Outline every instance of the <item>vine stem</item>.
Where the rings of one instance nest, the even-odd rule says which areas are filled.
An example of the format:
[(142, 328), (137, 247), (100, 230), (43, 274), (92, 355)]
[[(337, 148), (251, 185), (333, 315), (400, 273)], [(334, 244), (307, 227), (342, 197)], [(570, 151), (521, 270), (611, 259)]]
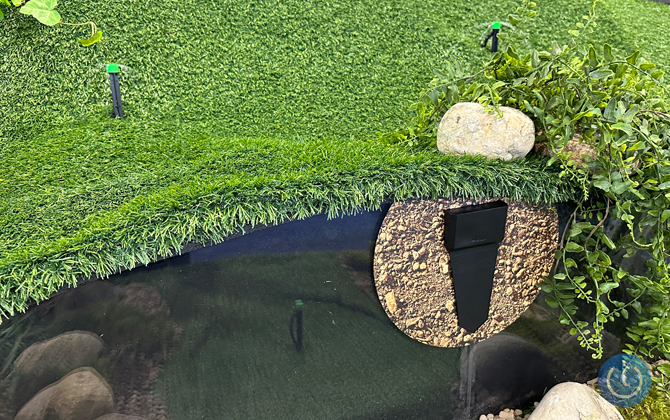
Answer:
[(95, 35), (96, 31), (97, 31), (97, 27), (94, 22), (90, 21), (89, 22), (74, 24), (76, 23), (69, 23), (61, 21), (60, 24), (70, 26), (80, 26), (91, 25), (91, 29), (92, 31), (91, 36)]
[(588, 241), (589, 241), (592, 236), (596, 231), (599, 228), (603, 225), (608, 216), (609, 211), (610, 207), (610, 199), (611, 198), (607, 197), (607, 205), (604, 217), (600, 220), (600, 221), (593, 229), (589, 234), (586, 239), (584, 243), (584, 248), (586, 249)]

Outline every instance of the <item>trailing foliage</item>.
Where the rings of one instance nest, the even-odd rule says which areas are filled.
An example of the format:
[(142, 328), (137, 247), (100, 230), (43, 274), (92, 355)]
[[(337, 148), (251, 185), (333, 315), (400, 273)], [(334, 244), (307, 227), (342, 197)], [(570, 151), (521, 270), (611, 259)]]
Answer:
[[(72, 26), (85, 26), (90, 25), (91, 29), (91, 35), (87, 38), (83, 39), (79, 39), (80, 44), (84, 46), (89, 46), (99, 41), (102, 37), (102, 32), (98, 30), (94, 22), (89, 22), (78, 24), (68, 23), (63, 21), (58, 11), (54, 10), (57, 5), (57, 0), (10, 0), (0, 0), (1, 3), (7, 6), (12, 6), (20, 7), (20, 13), (32, 16), (41, 23), (47, 26), (53, 26), (57, 24)], [(0, 21), (4, 19), (4, 14), (0, 8)]]
[[(604, 325), (618, 317), (628, 318), (634, 312), (627, 335), (631, 340), (626, 351), (651, 358), (660, 355), (670, 357), (670, 306), (668, 262), (670, 203), (670, 100), (663, 81), (663, 73), (636, 52), (626, 58), (615, 56), (608, 44), (599, 46), (579, 44), (583, 33), (594, 31), (596, 20), (595, 3), (593, 9), (569, 34), (574, 38), (567, 46), (554, 43), (550, 51), (533, 50), (521, 55), (512, 44), (529, 36), (519, 30), (500, 37), (504, 42), (499, 52), (475, 75), (458, 77), (456, 68), (449, 68), (434, 81), (432, 88), (416, 106), (417, 116), (411, 128), (383, 136), (388, 143), (401, 143), (420, 148), (433, 147), (436, 125), (447, 108), (459, 101), (470, 101), (492, 106), (492, 113), (499, 106), (511, 106), (522, 110), (534, 120), (538, 141), (547, 144), (554, 155), (547, 165), (561, 167), (559, 177), (570, 180), (581, 192), (561, 239), (554, 270), (542, 287), (552, 295), (547, 297), (548, 305), (562, 308), (560, 322), (573, 327), (571, 332), (598, 359), (602, 354), (601, 338)], [(643, 252), (649, 253), (646, 273), (630, 272), (610, 258), (615, 250), (625, 250), (627, 258)], [(586, 144), (598, 153), (595, 159), (585, 155), (583, 164), (566, 148), (569, 142)], [(515, 25), (534, 15), (532, 2), (525, 0), (509, 21)], [(613, 219), (623, 223), (623, 234), (608, 233), (604, 225)], [(578, 312), (578, 301), (586, 303), (595, 316), (591, 323), (588, 311)]]

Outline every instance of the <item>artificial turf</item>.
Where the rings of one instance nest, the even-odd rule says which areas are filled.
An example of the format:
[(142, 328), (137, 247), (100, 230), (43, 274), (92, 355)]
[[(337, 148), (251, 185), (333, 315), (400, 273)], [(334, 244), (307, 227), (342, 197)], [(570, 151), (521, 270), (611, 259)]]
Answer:
[[(219, 240), (245, 224), (270, 223), (314, 214), (376, 207), (380, 201), (446, 195), (503, 195), (548, 203), (569, 198), (569, 186), (535, 160), (507, 163), (452, 158), (377, 144), (374, 133), (393, 130), (409, 120), (409, 107), (444, 61), (459, 61), (466, 69), (478, 66), (489, 54), (477, 44), (487, 22), (503, 18), (517, 6), (513, 0), (479, 2), (426, 0), (300, 1), (196, 1), (186, 4), (174, 0), (106, 2), (98, 0), (85, 2), (63, 1), (57, 7), (66, 22), (94, 20), (105, 35), (101, 42), (85, 49), (75, 41), (86, 31), (60, 25), (50, 29), (4, 5), (5, 18), (0, 24), (0, 207), (0, 315), (9, 315), (32, 300), (41, 301), (60, 286), (94, 274), (103, 275), (169, 254), (186, 241)], [(648, 59), (663, 64), (670, 58), (659, 33), (667, 32), (670, 16), (669, 6), (640, 0), (608, 0), (600, 3), (600, 30), (592, 35), (594, 41), (606, 41), (626, 53), (640, 46)], [(538, 18), (529, 25), (532, 46), (547, 47), (553, 38), (566, 43), (570, 30), (591, 5), (560, 1), (538, 1)], [(122, 95), (126, 117), (122, 122), (107, 119), (111, 111), (105, 63), (119, 62)]]

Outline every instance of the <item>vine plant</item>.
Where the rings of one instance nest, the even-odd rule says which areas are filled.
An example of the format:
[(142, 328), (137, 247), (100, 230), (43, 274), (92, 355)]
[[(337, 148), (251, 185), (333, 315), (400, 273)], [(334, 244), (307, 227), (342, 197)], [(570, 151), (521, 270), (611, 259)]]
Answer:
[[(55, 9), (57, 5), (57, 0), (0, 0), (1, 3), (7, 6), (12, 6), (20, 7), (19, 12), (25, 14), (32, 16), (44, 25), (51, 26), (58, 24), (72, 26), (91, 26), (91, 35), (87, 38), (77, 40), (84, 46), (89, 46), (99, 41), (102, 37), (102, 32), (98, 30), (94, 22), (91, 21), (78, 24), (63, 22), (60, 15)], [(5, 17), (0, 8), (0, 21)]]
[[(542, 287), (548, 294), (545, 300), (549, 306), (560, 309), (560, 322), (572, 327), (570, 331), (595, 358), (602, 358), (603, 325), (620, 316), (628, 320), (626, 351), (652, 359), (661, 356), (670, 359), (670, 310), (668, 262), (670, 203), (670, 99), (663, 83), (663, 72), (644, 60), (638, 51), (625, 58), (616, 57), (609, 45), (582, 45), (582, 39), (596, 27), (596, 4), (570, 34), (571, 43), (562, 46), (554, 42), (550, 51), (532, 50), (522, 55), (514, 46), (529, 37), (518, 26), (535, 15), (533, 2), (525, 0), (508, 20), (516, 29), (500, 34), (501, 48), (477, 73), (464, 76), (457, 65), (447, 65), (445, 72), (437, 72), (429, 90), (414, 107), (416, 114), (409, 127), (380, 136), (383, 141), (434, 150), (437, 125), (445, 111), (456, 102), (468, 101), (481, 103), (494, 111), (500, 106), (510, 106), (521, 110), (533, 119), (537, 132), (536, 141), (546, 144), (554, 153), (547, 165), (560, 165), (560, 176), (571, 182), (577, 192), (574, 210), (561, 236), (554, 267)], [(625, 258), (643, 252), (648, 253), (646, 273), (633, 272), (612, 261), (612, 255), (625, 249)], [(583, 164), (565, 146), (575, 141), (587, 143), (598, 155), (594, 158), (585, 155)], [(623, 235), (605, 228), (614, 220), (623, 225)]]

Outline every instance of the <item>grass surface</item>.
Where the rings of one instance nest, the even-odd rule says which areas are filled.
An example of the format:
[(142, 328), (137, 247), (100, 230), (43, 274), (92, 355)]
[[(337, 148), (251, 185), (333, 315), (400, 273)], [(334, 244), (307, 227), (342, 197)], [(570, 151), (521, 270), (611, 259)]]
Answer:
[[(3, 227), (0, 237), (0, 302), (7, 313), (25, 306), (29, 300), (41, 301), (65, 283), (72, 284), (93, 274), (106, 275), (125, 267), (148, 263), (164, 255), (171, 255), (186, 242), (218, 241), (246, 226), (303, 218), (322, 213), (350, 213), (360, 208), (375, 209), (384, 199), (399, 200), (410, 198), (466, 195), (471, 197), (500, 196), (543, 202), (560, 201), (570, 196), (570, 190), (553, 174), (544, 170), (544, 161), (535, 159), (512, 162), (448, 156), (435, 153), (412, 154), (402, 149), (364, 141), (319, 141), (301, 142), (272, 139), (247, 139), (218, 137), (197, 132), (173, 133), (167, 148), (163, 136), (157, 135), (152, 143), (141, 144), (115, 139), (114, 126), (132, 123), (104, 120), (97, 131), (85, 133), (66, 131), (60, 137), (42, 138), (35, 149), (15, 150), (8, 166), (0, 169), (0, 178), (11, 178), (13, 182), (0, 184), (0, 223)], [(73, 147), (69, 140), (81, 136), (82, 140)], [(75, 164), (83, 159), (89, 166)]]
[[(367, 138), (375, 132), (394, 129), (407, 119), (407, 107), (446, 60), (461, 62), (466, 67), (478, 66), (488, 53), (477, 44), (487, 22), (505, 18), (518, 4), (511, 0), (478, 2), (462, 1), (365, 0), (354, 2), (311, 0), (212, 1), (198, 0), (185, 4), (176, 0), (107, 2), (101, 0), (71, 1), (59, 2), (58, 9), (67, 22), (95, 21), (104, 34), (103, 41), (89, 48), (80, 47), (75, 39), (86, 31), (60, 25), (50, 29), (12, 8), (6, 10), (0, 42), (3, 59), (0, 63), (0, 109), (4, 110), (0, 126), (2, 143), (31, 138), (63, 123), (86, 124), (90, 118), (111, 111), (105, 63), (117, 62), (123, 66), (120, 77), (125, 110), (130, 119), (167, 120), (176, 123), (208, 122), (220, 125), (229, 133), (245, 136)], [(662, 65), (670, 61), (670, 54), (661, 35), (670, 29), (670, 6), (641, 0), (607, 0), (599, 2), (600, 28), (592, 41), (605, 41), (626, 52), (641, 47), (644, 56)], [(590, 2), (538, 1), (538, 16), (529, 26), (533, 46), (548, 48), (552, 40), (569, 41), (566, 31), (573, 28), (590, 7)]]
[[(498, 163), (414, 153), (374, 144), (375, 132), (393, 130), (409, 119), (408, 108), (444, 61), (459, 61), (467, 68), (477, 67), (488, 54), (477, 42), (487, 22), (504, 18), (516, 5), (514, 1), (470, 2), (364, 0), (360, 2), (199, 0), (186, 4), (172, 0), (111, 2), (95, 1), (62, 1), (57, 7), (66, 22), (96, 21), (105, 38), (91, 48), (81, 48), (75, 39), (85, 34), (72, 27), (49, 28), (7, 7), (0, 37), (0, 315), (10, 314), (31, 300), (40, 301), (63, 284), (95, 273), (103, 275), (174, 252), (185, 240), (219, 239), (245, 224), (276, 222), (315, 214), (376, 207), (382, 199), (460, 195), (500, 195), (546, 202), (566, 199), (570, 193), (537, 162)], [(641, 46), (646, 57), (663, 65), (670, 57), (659, 34), (667, 32), (670, 19), (669, 6), (638, 0), (607, 0), (600, 4), (600, 30), (592, 36), (626, 52)], [(538, 2), (538, 18), (529, 27), (533, 45), (547, 48), (552, 40), (567, 41), (566, 33), (590, 6), (561, 0)], [(105, 63), (119, 62), (125, 121), (110, 121), (109, 91)]]

